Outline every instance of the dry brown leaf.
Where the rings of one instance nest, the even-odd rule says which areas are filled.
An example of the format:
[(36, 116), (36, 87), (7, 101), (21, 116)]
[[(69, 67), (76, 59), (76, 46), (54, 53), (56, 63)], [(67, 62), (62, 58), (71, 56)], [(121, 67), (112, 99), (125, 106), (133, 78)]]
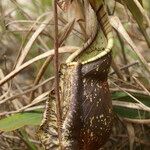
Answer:
[(75, 20), (73, 19), (74, 20), (66, 24), (64, 28), (60, 31), (58, 37), (60, 37), (59, 40), (59, 45), (61, 45), (62, 44), (65, 39), (66, 41), (67, 36), (68, 37), (72, 30), (74, 26)]
[(123, 107), (128, 108), (139, 110), (143, 110), (140, 106), (140, 104), (139, 103), (125, 102), (126, 101), (113, 100), (112, 102), (113, 106), (119, 106)]
[(137, 6), (142, 14), (145, 18), (145, 20), (146, 20), (149, 27), (150, 27), (150, 20), (146, 12), (143, 8), (138, 0), (133, 0), (134, 2)]
[(31, 48), (36, 39), (39, 35), (45, 28), (48, 24), (52, 18), (52, 16), (50, 17), (49, 15), (41, 24), (33, 34), (27, 43), (24, 49), (22, 50), (21, 55), (18, 60), (17, 65), (16, 63), (16, 68), (20, 66), (24, 60), (26, 56)]
[(135, 134), (133, 125), (131, 123), (127, 123), (127, 129), (129, 140), (130, 146), (130, 150), (133, 150), (133, 147), (135, 139)]
[(139, 59), (143, 65), (146, 70), (150, 73), (150, 68), (147, 62), (144, 57), (143, 57), (139, 51), (139, 50), (130, 37), (123, 26), (120, 20), (117, 16), (114, 16), (110, 17), (110, 22), (111, 24), (123, 37), (131, 47), (137, 55), (139, 58)]
[[(33, 63), (37, 61), (52, 55), (54, 55), (54, 50), (50, 50), (46, 52), (40, 55), (39, 55), (36, 57), (26, 62), (20, 66), (18, 67), (7, 75), (1, 80), (0, 81), (0, 86), (4, 84), (9, 80), (12, 78), (22, 70)], [(67, 53), (65, 52), (71, 53), (79, 49), (79, 47), (71, 46), (64, 46), (59, 48), (59, 53)]]

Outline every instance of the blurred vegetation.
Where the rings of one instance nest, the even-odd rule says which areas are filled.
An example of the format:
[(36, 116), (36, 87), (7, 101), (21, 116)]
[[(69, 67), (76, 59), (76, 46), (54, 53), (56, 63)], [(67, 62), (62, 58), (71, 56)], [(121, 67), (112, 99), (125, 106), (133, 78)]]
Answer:
[[(54, 72), (53, 65), (53, 58), (45, 59), (47, 58), (41, 59), (40, 57), (43, 53), (49, 55), (45, 52), (52, 51), (53, 47), (54, 27), (53, 15), (52, 0), (0, 0), (0, 81), (7, 80), (0, 88), (0, 150), (7, 149), (13, 149), (17, 150), (26, 149), (34, 150), (36, 149), (41, 150), (43, 149), (36, 135), (36, 131), (42, 119), (45, 102), (48, 98), (48, 92), (52, 89)], [(109, 76), (110, 91), (111, 91), (115, 115), (114, 127), (110, 139), (102, 149), (115, 150), (137, 149), (146, 150), (150, 149), (150, 35), (150, 0), (105, 0), (110, 17), (111, 23), (114, 28), (114, 38), (113, 58), (112, 65)], [(85, 37), (77, 22), (71, 22), (71, 13), (68, 14), (59, 7), (59, 26), (60, 36), (67, 40), (62, 42), (61, 46), (80, 46), (84, 41)], [(70, 53), (66, 49), (66, 53), (60, 54), (60, 62), (63, 62)], [(67, 28), (68, 28), (70, 35), (67, 37), (63, 37)], [(44, 63), (45, 67), (43, 72), (41, 72)], [(27, 67), (23, 67), (23, 65), (28, 63)], [(117, 29), (114, 27), (120, 23)], [(31, 62), (37, 57), (37, 61)], [(120, 26), (123, 30), (118, 30)]]

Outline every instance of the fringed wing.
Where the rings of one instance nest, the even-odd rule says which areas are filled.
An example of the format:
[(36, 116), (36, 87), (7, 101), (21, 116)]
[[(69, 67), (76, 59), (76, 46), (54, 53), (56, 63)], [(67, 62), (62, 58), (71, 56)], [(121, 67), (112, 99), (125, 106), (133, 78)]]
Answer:
[(57, 123), (56, 110), (56, 102), (54, 97), (50, 94), (49, 98), (46, 103), (46, 107), (44, 113), (42, 123), (38, 131), (38, 133), (37, 133), (40, 140), (45, 149), (46, 150), (59, 150), (59, 145), (58, 134), (57, 130), (58, 131)]
[[(80, 136), (80, 132), (81, 124), (80, 117), (81, 115), (80, 108), (82, 100), (80, 96), (81, 96), (82, 92), (82, 85), (81, 64), (77, 63), (75, 63), (70, 65), (68, 64), (63, 64), (61, 65), (60, 74), (60, 89), (62, 112), (62, 144), (65, 150), (76, 150), (79, 145), (78, 137)], [(58, 132), (56, 109), (56, 103), (55, 98), (50, 95), (50, 99), (47, 101), (45, 110), (44, 115), (43, 121), (38, 132), (40, 139), (46, 150), (59, 150), (60, 148), (58, 137)]]

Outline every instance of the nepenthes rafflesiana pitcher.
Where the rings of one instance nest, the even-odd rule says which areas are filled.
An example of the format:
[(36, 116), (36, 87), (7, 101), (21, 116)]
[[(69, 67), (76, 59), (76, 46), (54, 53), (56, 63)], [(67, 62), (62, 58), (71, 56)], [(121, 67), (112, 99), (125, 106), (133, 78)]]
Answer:
[(62, 134), (61, 144), (58, 138), (58, 132), (56, 113), (56, 102), (54, 96), (50, 94), (50, 98), (47, 102), (43, 122), (39, 130), (39, 137), (46, 150), (57, 150), (61, 149), (68, 150), (98, 150), (107, 140), (110, 134), (112, 123), (113, 117), (111, 99), (108, 85), (107, 81), (107, 77), (111, 62), (111, 51), (113, 44), (113, 40), (111, 28), (105, 8), (105, 5), (102, 0), (88, 0), (90, 4), (92, 9), (94, 10), (97, 21), (97, 25), (95, 33), (91, 37), (84, 45), (83, 48), (80, 49), (71, 54), (64, 64), (61, 65), (60, 70), (60, 94), (62, 110), (62, 126), (61, 130)]

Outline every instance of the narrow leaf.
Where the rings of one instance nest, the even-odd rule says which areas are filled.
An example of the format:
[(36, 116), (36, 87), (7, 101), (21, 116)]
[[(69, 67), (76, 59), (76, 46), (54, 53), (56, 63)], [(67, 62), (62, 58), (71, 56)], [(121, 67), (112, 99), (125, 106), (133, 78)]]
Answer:
[(39, 125), (42, 119), (42, 114), (40, 113), (31, 113), (27, 112), (29, 113), (19, 113), (5, 118), (0, 120), (0, 131), (4, 131), (6, 132), (15, 130), (20, 128), (26, 125)]
[(150, 69), (148, 64), (146, 60), (144, 58), (139, 51), (137, 47), (132, 40), (123, 26), (120, 20), (117, 16), (113, 16), (111, 17), (110, 18), (110, 22), (111, 24), (123, 37), (131, 47), (139, 58), (139, 59), (143, 65), (146, 70), (150, 73)]
[(116, 0), (119, 2), (123, 4), (125, 3), (128, 8), (132, 14), (134, 18), (137, 22), (140, 28), (143, 35), (144, 36), (147, 43), (150, 48), (150, 39), (146, 31), (146, 27), (145, 24), (147, 21), (146, 22), (145, 18), (141, 12), (139, 8), (135, 2), (134, 0)]

